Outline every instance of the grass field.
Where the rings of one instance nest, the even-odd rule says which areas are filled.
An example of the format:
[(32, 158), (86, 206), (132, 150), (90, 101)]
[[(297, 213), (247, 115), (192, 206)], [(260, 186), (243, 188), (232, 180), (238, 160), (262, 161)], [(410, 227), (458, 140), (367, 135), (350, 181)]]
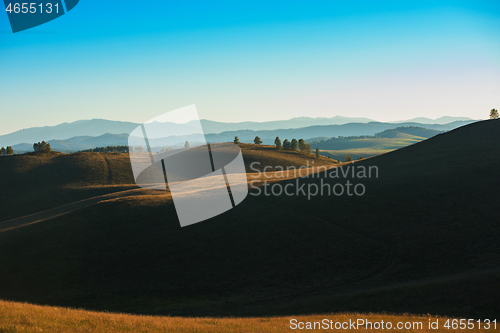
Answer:
[(426, 138), (403, 133), (398, 133), (395, 137), (389, 138), (360, 138), (341, 140), (336, 140), (340, 142), (323, 143), (318, 145), (321, 150), (321, 154), (328, 157), (328, 156), (336, 160), (344, 161), (345, 156), (348, 154), (355, 160), (361, 157), (366, 158), (390, 152), (425, 140)]
[(396, 149), (385, 149), (363, 148), (352, 148), (354, 149), (338, 150), (321, 150), (321, 155), (328, 157), (330, 157), (335, 160), (344, 161), (346, 154), (350, 156), (355, 160), (359, 159), (360, 157), (365, 158), (371, 157), (391, 152)]
[[(294, 314), (313, 315), (320, 313), (362, 313), (427, 314), (466, 318), (492, 318), (500, 315), (500, 245), (498, 241), (500, 230), (495, 202), (500, 180), (497, 171), (500, 152), (493, 139), (500, 129), (500, 120), (475, 123), (393, 152), (343, 166), (343, 170), (355, 166), (377, 166), (380, 177), (360, 180), (349, 175), (344, 179), (335, 179), (324, 173), (300, 179), (287, 179), (273, 183), (282, 186), (299, 182), (305, 186), (351, 182), (366, 186), (365, 196), (340, 196), (326, 195), (310, 198), (300, 193), (290, 196), (249, 195), (245, 201), (224, 215), (181, 229), (169, 193), (112, 199), (41, 223), (0, 233), (0, 298), (13, 301), (123, 313), (191, 317), (243, 317), (247, 318), (286, 317)], [(56, 155), (51, 161), (37, 162), (42, 168), (31, 167), (22, 173), (12, 157), (0, 159), (0, 167), (12, 177), (11, 184), (22, 181), (27, 189), (40, 196), (44, 188), (43, 183), (58, 175), (49, 165), (80, 156)], [(245, 162), (262, 161), (262, 165), (304, 165), (313, 159), (293, 152), (278, 152), (270, 147), (243, 146)], [(77, 188), (82, 185), (102, 187), (126, 186), (105, 173), (102, 160), (98, 166), (89, 162), (89, 173), (81, 175), (64, 174), (57, 188)], [(16, 193), (13, 189), (10, 196), (3, 194), (2, 208), (11, 215)], [(333, 162), (325, 158), (314, 163), (335, 166)], [(35, 182), (38, 176), (48, 176), (40, 185)], [(126, 174), (125, 163), (115, 172)], [(88, 155), (97, 163), (98, 155)]]
[[(397, 328), (399, 324), (403, 329), (393, 329), (394, 332), (459, 332), (459, 329), (448, 329), (444, 327), (448, 321), (455, 319), (435, 316), (400, 315), (361, 313), (326, 313), (321, 315), (297, 316), (233, 318), (202, 317), (183, 318), (179, 317), (143, 316), (97, 312), (56, 307), (39, 306), (21, 303), (0, 301), (0, 332), (4, 333), (27, 332), (153, 332), (215, 332), (219, 333), (228, 332), (287, 332), (294, 331), (290, 328), (309, 325), (313, 328), (306, 331), (321, 332), (320, 324), (326, 325), (335, 329), (335, 325), (343, 325), (347, 328), (350, 322), (361, 320), (358, 329), (343, 329), (342, 332), (379, 332), (376, 325), (390, 326)], [(478, 322), (473, 323), (477, 326), (467, 332), (484, 332), (483, 328), (478, 330)], [(440, 329), (429, 329), (429, 322), (436, 323)], [(500, 332), (500, 327), (496, 329), (491, 328), (489, 332)]]

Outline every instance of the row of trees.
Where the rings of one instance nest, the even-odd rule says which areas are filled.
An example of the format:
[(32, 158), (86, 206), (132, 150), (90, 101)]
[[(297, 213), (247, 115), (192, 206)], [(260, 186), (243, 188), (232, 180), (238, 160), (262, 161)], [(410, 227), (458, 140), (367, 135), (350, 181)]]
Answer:
[(102, 152), (121, 153), (128, 153), (129, 151), (129, 147), (127, 146), (108, 146), (106, 147), (97, 147), (92, 149), (82, 150), (82, 152), (97, 152), (102, 153)]
[(14, 154), (14, 151), (12, 147), (11, 146), (7, 146), (7, 148), (3, 147), (1, 148), (0, 152), (0, 156), (9, 156)]
[(129, 152), (135, 152), (133, 151), (141, 153), (144, 152), (144, 147), (140, 146), (134, 147), (135, 146), (130, 146), (129, 148)]
[[(291, 142), (287, 139), (285, 139), (282, 144), (280, 137), (276, 137), (274, 143), (278, 151), (284, 149), (296, 151), (299, 150), (305, 154), (312, 154), (312, 146), (308, 144), (302, 139), (297, 140), (293, 138)], [(254, 140), (255, 144), (259, 145), (263, 143), (259, 136), (256, 136)], [(320, 156), (320, 151), (317, 147), (316, 152), (316, 158), (319, 159), (321, 155)], [(234, 143), (238, 144), (240, 143), (239, 138), (235, 135)]]
[(276, 137), (275, 142), (274, 142), (276, 146), (277, 150), (286, 149), (288, 149), (296, 151), (300, 149), (300, 151), (306, 154), (308, 154), (312, 153), (312, 149), (311, 145), (307, 144), (303, 139), (299, 139), (298, 142), (296, 139), (292, 139), (292, 142), (287, 139), (285, 139), (282, 144), (280, 137)]
[[(276, 137), (275, 141), (276, 149), (279, 150), (286, 149), (295, 151), (299, 150), (305, 154), (312, 154), (312, 146), (308, 144), (302, 139), (297, 140), (293, 138), (291, 142), (287, 139), (285, 139), (282, 144), (280, 137)], [(263, 143), (259, 136), (256, 136), (253, 143), (259, 145)], [(316, 152), (316, 158), (318, 159), (321, 157), (319, 149), (317, 147)], [(240, 144), (238, 136), (235, 136), (235, 139), (232, 141), (236, 144)]]
[(50, 144), (44, 141), (36, 143), (34, 143), (33, 148), (35, 152), (40, 153), (47, 153), (51, 151), (51, 147)]

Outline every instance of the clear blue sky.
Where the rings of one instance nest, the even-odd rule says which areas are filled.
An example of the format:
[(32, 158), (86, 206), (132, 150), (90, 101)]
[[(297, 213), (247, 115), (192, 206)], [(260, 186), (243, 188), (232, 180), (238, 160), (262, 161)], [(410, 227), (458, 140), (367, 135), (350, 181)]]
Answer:
[(405, 119), (421, 116), (435, 118), (445, 115), (485, 118), (491, 108), (500, 108), (500, 1), (425, 1), (189, 1), (81, 1), (71, 12), (47, 24), (12, 35), (5, 11), (0, 12), (0, 135), (26, 127), (52, 125), (83, 119), (98, 118), (142, 122), (172, 109), (196, 103), (201, 117), (221, 121), (263, 121), (301, 116), (328, 117), (337, 115), (367, 117), (383, 121)]

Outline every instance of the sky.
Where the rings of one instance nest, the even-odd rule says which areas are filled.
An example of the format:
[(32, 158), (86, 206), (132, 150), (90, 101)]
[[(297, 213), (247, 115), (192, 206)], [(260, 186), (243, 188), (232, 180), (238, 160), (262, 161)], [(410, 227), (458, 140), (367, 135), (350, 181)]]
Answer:
[(365, 117), (381, 121), (403, 120), (418, 117), (462, 116), (477, 119), (487, 118), (491, 108), (500, 109), (500, 1), (439, 1), (279, 1), (183, 1), (151, 0), (146, 2), (81, 0), (74, 9), (61, 17), (38, 27), (13, 34), (5, 11), (0, 11), (0, 135), (35, 126), (47, 126), (84, 119), (102, 118), (142, 123), (165, 112), (196, 103), (201, 118), (227, 122), (277, 120), (303, 116), (316, 117)]

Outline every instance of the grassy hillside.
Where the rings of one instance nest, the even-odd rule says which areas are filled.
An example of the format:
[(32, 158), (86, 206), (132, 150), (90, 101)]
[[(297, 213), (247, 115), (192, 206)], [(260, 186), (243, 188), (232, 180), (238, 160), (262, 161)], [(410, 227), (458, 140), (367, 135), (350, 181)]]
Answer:
[(370, 157), (390, 152), (425, 140), (425, 138), (403, 133), (399, 133), (390, 138), (376, 137), (363, 137), (341, 138), (333, 138), (324, 142), (312, 143), (313, 147), (321, 149), (321, 155), (328, 156), (334, 159), (344, 161), (345, 154), (349, 154), (353, 159), (357, 159), (360, 157)]
[[(500, 228), (495, 200), (500, 181), (497, 170), (500, 153), (494, 139), (500, 128), (500, 121), (485, 121), (472, 124), (394, 152), (356, 163), (355, 166), (378, 166), (379, 178), (367, 180), (350, 179), (367, 187), (365, 196), (316, 196), (309, 199), (301, 194), (290, 196), (250, 196), (233, 210), (207, 221), (183, 228), (179, 227), (173, 204), (168, 196), (140, 197), (113, 200), (41, 223), (0, 233), (0, 298), (45, 304), (137, 313), (198, 316), (205, 315), (284, 315), (339, 311), (388, 311), (471, 317), (494, 317), (500, 313), (499, 298)], [(345, 183), (345, 179), (328, 178), (325, 174), (300, 180), (300, 184)], [(279, 184), (296, 184), (296, 180), (285, 180)]]
[(405, 134), (413, 136), (426, 138), (430, 138), (443, 132), (443, 131), (434, 130), (416, 126), (401, 126), (403, 127), (398, 127), (394, 129), (389, 129), (375, 134), (375, 137), (388, 138), (394, 138), (401, 134)]
[(3, 177), (3, 186), (0, 192), (0, 222), (52, 208), (94, 196), (131, 188), (135, 187), (128, 156), (121, 154), (110, 154), (87, 153), (65, 154), (53, 152), (47, 154), (36, 154), (32, 153), (0, 158), (0, 173)]
[[(390, 322), (394, 328), (400, 323), (405, 324), (417, 331), (423, 331), (420, 327), (426, 328), (430, 320), (434, 322), (438, 321), (440, 329), (432, 330), (434, 332), (450, 332), (443, 326), (450, 318), (430, 316), (399, 315), (383, 315), (354, 313), (328, 314), (305, 316), (238, 318), (196, 317), (190, 318), (176, 317), (142, 316), (106, 313), (42, 306), (0, 301), (0, 332), (33, 332), (37, 331), (62, 332), (177, 332), (215, 332), (219, 333), (232, 332), (291, 332), (291, 319), (306, 323), (322, 322), (325, 318), (334, 323), (342, 323), (360, 319), (372, 323), (384, 321), (384, 323)], [(353, 329), (341, 330), (345, 332), (377, 332), (381, 330), (365, 328), (367, 326), (362, 326), (357, 330)], [(468, 330), (468, 332), (478, 332), (482, 331), (477, 329)], [(498, 332), (498, 329), (490, 329), (491, 332)]]
[(365, 148), (351, 148), (353, 149), (337, 150), (321, 150), (321, 155), (326, 156), (324, 157), (329, 157), (335, 160), (344, 161), (346, 155), (351, 156), (355, 161), (361, 157), (365, 158), (387, 153), (392, 151), (396, 149), (387, 149)]
[(294, 167), (298, 168), (302, 166), (323, 166), (331, 166), (335, 165), (333, 161), (327, 158), (322, 157), (320, 160), (316, 160), (314, 154), (305, 155), (299, 151), (285, 150), (277, 151), (275, 146), (267, 145), (242, 144), (239, 145), (242, 149), (247, 172), (256, 172), (250, 167), (252, 163), (256, 162), (258, 163), (253, 165), (253, 169), (263, 170), (267, 166), (271, 166), (273, 170), (278, 166), (287, 167)]
[(319, 148), (322, 155), (338, 160), (344, 161), (344, 157), (348, 154), (355, 159), (362, 157), (364, 158), (382, 154), (411, 145), (426, 139), (442, 133), (441, 131), (413, 126), (407, 126), (403, 127), (398, 127), (394, 129), (388, 129), (371, 136), (357, 136), (309, 139), (308, 142), (315, 148)]
[[(99, 195), (128, 189), (136, 187), (134, 181), (128, 154), (102, 153), (84, 153), (64, 154), (56, 152), (52, 152), (48, 154), (37, 154), (31, 153), (0, 158), (0, 173), (3, 178), (2, 192), (0, 190), (0, 222), (52, 208)], [(313, 154), (306, 156), (300, 152), (284, 151), (276, 151), (273, 146), (259, 146), (251, 144), (241, 144), (247, 170), (251, 172), (250, 163), (259, 162), (253, 168), (261, 170), (266, 166), (293, 166), (297, 167), (309, 165), (332, 165), (332, 161), (326, 158), (316, 161)]]

